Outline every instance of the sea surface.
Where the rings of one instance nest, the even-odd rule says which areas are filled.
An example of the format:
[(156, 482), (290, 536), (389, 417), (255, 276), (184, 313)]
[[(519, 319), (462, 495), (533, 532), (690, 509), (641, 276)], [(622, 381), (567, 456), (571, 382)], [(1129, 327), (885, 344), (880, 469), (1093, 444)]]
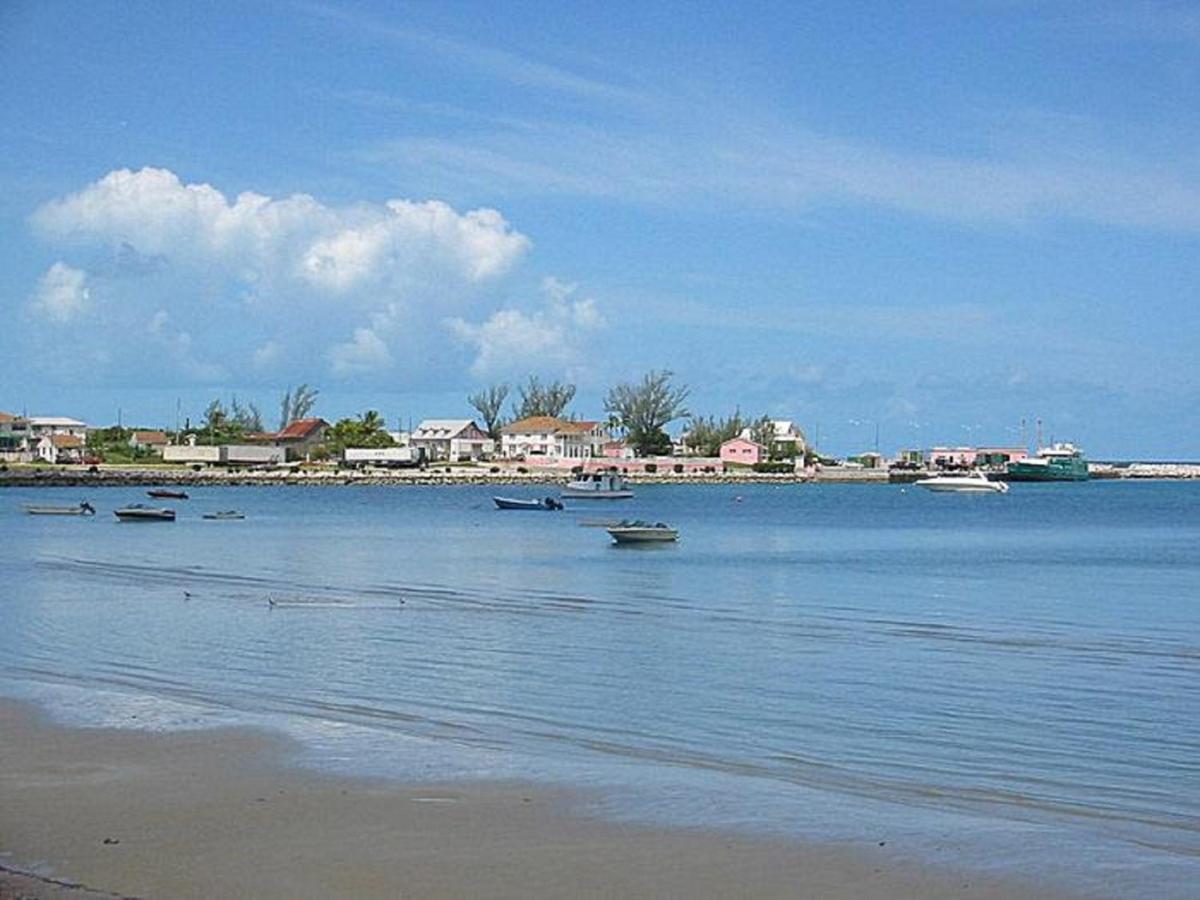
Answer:
[[(641, 486), (631, 501), (577, 501), (564, 512), (497, 512), (490, 495), (544, 496), (552, 489), (461, 487), (217, 487), (192, 489), (174, 524), (117, 522), (111, 509), (146, 498), (136, 489), (4, 489), (0, 502), (0, 694), (39, 701), (63, 722), (163, 730), (242, 722), (282, 729), (300, 741), (299, 765), (402, 779), (518, 779), (585, 789), (588, 813), (617, 819), (886, 846), (900, 856), (1039, 877), (1097, 895), (1196, 896), (1200, 891), (1200, 483), (1015, 484), (1006, 496), (934, 495), (909, 486), (797, 485)], [(668, 522), (682, 531), (678, 545), (616, 548), (599, 524), (625, 516)], [(26, 516), (22, 503), (75, 503), (86, 496), (100, 511), (93, 519)], [(200, 513), (235, 508), (245, 521), (205, 522)]]

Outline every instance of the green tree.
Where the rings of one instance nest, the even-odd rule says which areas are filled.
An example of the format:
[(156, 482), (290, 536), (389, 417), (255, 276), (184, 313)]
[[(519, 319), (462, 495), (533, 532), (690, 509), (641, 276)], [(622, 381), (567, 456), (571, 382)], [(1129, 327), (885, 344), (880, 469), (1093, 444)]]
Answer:
[(728, 418), (718, 419), (713, 416), (704, 417), (694, 416), (690, 419), (687, 435), (688, 445), (700, 455), (714, 457), (718, 455), (721, 444), (739, 435), (747, 425), (740, 414), (740, 410), (735, 410), (734, 414)]
[(671, 381), (673, 373), (668, 370), (648, 372), (639, 383), (620, 383), (609, 389), (604, 409), (617, 417), (626, 432), (627, 440), (639, 455), (647, 455), (669, 452), (671, 443), (664, 429), (672, 421), (688, 416), (685, 402), (690, 392), (686, 386), (674, 386)]
[(485, 429), (493, 440), (500, 440), (500, 429), (504, 423), (502, 412), (503, 405), (510, 391), (509, 384), (500, 384), (491, 386), (467, 397), (469, 404), (478, 411), (484, 423)]
[(521, 402), (513, 406), (514, 419), (522, 419), (537, 416), (562, 417), (576, 394), (576, 385), (555, 380), (543, 384), (538, 377), (530, 375), (527, 384), (517, 387)]
[(381, 415), (376, 410), (369, 410), (357, 418), (344, 418), (335, 423), (327, 432), (326, 445), (331, 452), (337, 453), (346, 448), (379, 448), (391, 446), (395, 443), (385, 429), (385, 424)]

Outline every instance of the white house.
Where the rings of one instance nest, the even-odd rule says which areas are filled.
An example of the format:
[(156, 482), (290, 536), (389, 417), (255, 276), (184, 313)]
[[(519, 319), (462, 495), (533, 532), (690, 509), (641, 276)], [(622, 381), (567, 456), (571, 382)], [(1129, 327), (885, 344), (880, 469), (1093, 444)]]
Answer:
[(501, 428), (501, 453), (506, 458), (543, 457), (557, 459), (585, 459), (605, 456), (605, 444), (610, 442), (610, 437), (602, 423), (591, 421), (574, 422), (548, 416), (538, 416), (515, 421)]
[(44, 436), (57, 434), (71, 435), (86, 441), (88, 429), (87, 423), (67, 417), (29, 417), (28, 422), (30, 438), (35, 440)]
[(69, 463), (82, 461), (85, 448), (85, 440), (77, 435), (62, 433), (45, 434), (38, 438), (35, 444), (36, 457), (50, 463)]
[[(807, 448), (807, 442), (802, 430), (797, 427), (791, 420), (771, 420), (772, 432), (770, 443), (772, 451), (788, 456), (799, 457), (803, 455)], [(743, 439), (749, 441), (753, 439), (751, 426), (742, 430), (739, 436)]]
[(458, 461), (478, 460), (488, 458), (494, 451), (496, 442), (472, 420), (444, 420), (431, 419), (422, 421), (409, 438), (411, 446), (422, 448), (428, 459)]

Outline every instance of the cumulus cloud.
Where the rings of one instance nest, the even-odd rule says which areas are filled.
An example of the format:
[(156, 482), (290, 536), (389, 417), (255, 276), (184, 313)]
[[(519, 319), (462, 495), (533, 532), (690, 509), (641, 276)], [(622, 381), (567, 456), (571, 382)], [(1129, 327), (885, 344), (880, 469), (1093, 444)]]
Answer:
[(543, 302), (541, 307), (528, 312), (511, 308), (498, 310), (480, 324), (472, 324), (460, 318), (449, 319), (446, 324), (459, 340), (475, 348), (477, 354), (470, 370), (478, 376), (544, 364), (568, 365), (577, 359), (584, 335), (603, 326), (604, 321), (591, 298), (575, 299), (577, 285), (565, 283), (551, 276), (542, 281)]
[(33, 300), (33, 307), (37, 312), (55, 322), (64, 323), (74, 319), (87, 308), (90, 298), (90, 291), (86, 272), (71, 267), (60, 261), (53, 264), (43, 275), (39, 281)]
[(373, 330), (366, 328), (357, 328), (351, 341), (335, 345), (329, 350), (328, 355), (333, 373), (341, 378), (367, 372), (371, 372), (391, 367), (393, 360), (387, 345)]
[[(106, 306), (103, 326), (109, 342), (131, 341), (149, 319), (153, 336), (196, 377), (277, 369), (286, 360), (324, 360), (338, 377), (385, 370), (404, 342), (420, 345), (434, 334), (445, 342), (444, 317), (487, 309), (483, 285), (507, 275), (527, 253), (532, 243), (493, 208), (458, 211), (442, 201), (397, 199), (331, 207), (302, 192), (277, 199), (250, 191), (231, 197), (207, 183), (186, 183), (168, 169), (115, 170), (77, 191), (46, 203), (33, 214), (32, 225), (45, 240), (87, 256), (91, 274), (59, 262), (44, 275), (32, 304), (44, 317), (63, 323), (74, 320), (84, 308)], [(110, 254), (113, 263), (95, 265), (97, 249)], [(103, 280), (105, 291), (92, 296), (88, 286)], [(346, 343), (334, 343), (329, 335), (353, 334)], [(170, 315), (170, 325), (156, 315)]]

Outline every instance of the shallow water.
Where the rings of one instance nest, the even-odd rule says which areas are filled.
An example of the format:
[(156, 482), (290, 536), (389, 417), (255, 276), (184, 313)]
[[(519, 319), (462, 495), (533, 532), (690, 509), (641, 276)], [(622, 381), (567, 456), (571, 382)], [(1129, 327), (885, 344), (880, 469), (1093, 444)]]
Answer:
[[(880, 486), (643, 486), (631, 502), (579, 501), (562, 513), (495, 511), (487, 488), (197, 488), (174, 524), (116, 522), (110, 509), (141, 497), (132, 488), (88, 491), (100, 514), (92, 520), (25, 516), (22, 502), (78, 502), (79, 489), (6, 490), (0, 494), (0, 565), (9, 588), (0, 594), (0, 692), (37, 699), (70, 721), (164, 729), (247, 721), (281, 727), (304, 741), (307, 765), (408, 778), (525, 778), (598, 788), (596, 810), (608, 816), (846, 840), (888, 839), (925, 856), (1037, 872), (1097, 893), (1189, 896), (1200, 870), (1200, 484), (1092, 483), (1081, 485), (1015, 485), (1006, 496), (947, 496)], [(678, 545), (616, 548), (594, 523), (623, 516), (667, 521), (682, 531)], [(200, 513), (232, 508), (248, 513), (246, 521), (204, 522)]]

